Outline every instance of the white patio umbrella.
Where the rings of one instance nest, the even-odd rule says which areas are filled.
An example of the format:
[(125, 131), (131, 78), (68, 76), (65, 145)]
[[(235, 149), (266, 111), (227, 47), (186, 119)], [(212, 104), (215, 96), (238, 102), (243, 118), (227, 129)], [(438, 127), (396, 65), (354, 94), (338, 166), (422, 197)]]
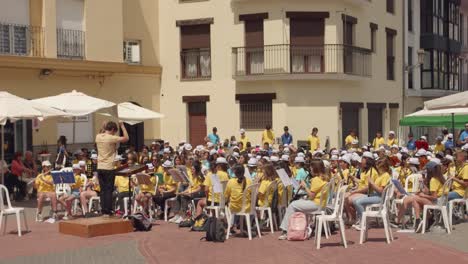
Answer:
[[(117, 114), (116, 104), (112, 102), (98, 98), (86, 95), (84, 93), (73, 90), (72, 92), (60, 94), (55, 96), (46, 97), (33, 100), (33, 102), (39, 103), (56, 108), (66, 113), (70, 116), (75, 117), (84, 116), (96, 112), (103, 112), (108, 113), (113, 116)], [(75, 143), (75, 119), (73, 119), (73, 143)]]
[(122, 103), (118, 104), (118, 118), (124, 122), (133, 125), (148, 120), (163, 118), (164, 115), (154, 111), (144, 108), (133, 103), (127, 102)]
[[(65, 116), (66, 113), (48, 106), (35, 102), (19, 97), (4, 91), (0, 91), (0, 115), (1, 137), (1, 153), (2, 161), (4, 158), (4, 127), (7, 121), (9, 120), (13, 122), (22, 119), (32, 119), (37, 118), (42, 119), (50, 117), (61, 116)], [(2, 184), (4, 181), (3, 169), (1, 174)]]
[(425, 109), (430, 110), (434, 110), (452, 108), (459, 108), (468, 107), (468, 91), (464, 92), (458, 93), (451, 95), (443, 97), (442, 97), (428, 101), (425, 102)]

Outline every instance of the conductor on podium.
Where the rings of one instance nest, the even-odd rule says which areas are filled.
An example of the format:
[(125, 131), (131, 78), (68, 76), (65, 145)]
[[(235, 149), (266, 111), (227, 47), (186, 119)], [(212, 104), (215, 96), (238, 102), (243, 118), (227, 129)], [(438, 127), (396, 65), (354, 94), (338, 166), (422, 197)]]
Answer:
[(117, 143), (124, 143), (128, 141), (129, 137), (125, 127), (122, 122), (119, 123), (123, 136), (117, 136), (118, 130), (117, 123), (110, 121), (105, 124), (103, 130), (96, 137), (96, 143), (98, 154), (98, 160), (97, 169), (99, 182), (101, 189), (100, 197), (102, 213), (105, 217), (111, 215), (113, 210), (112, 205), (112, 196), (114, 185), (115, 173), (114, 160), (117, 153)]

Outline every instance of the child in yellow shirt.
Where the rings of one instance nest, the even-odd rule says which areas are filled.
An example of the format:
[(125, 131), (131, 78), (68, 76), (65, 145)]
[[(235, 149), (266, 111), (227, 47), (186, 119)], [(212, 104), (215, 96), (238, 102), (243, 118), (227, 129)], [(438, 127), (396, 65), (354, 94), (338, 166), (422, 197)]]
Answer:
[(53, 212), (54, 212), (53, 217), (55, 220), (57, 209), (57, 202), (53, 180), (51, 174), (51, 170), (52, 166), (49, 161), (43, 161), (42, 164), (42, 173), (37, 176), (35, 180), (35, 187), (37, 190), (37, 197), (38, 195), (37, 202), (38, 200), (37, 206), (38, 212), (37, 210), (36, 221), (42, 222), (43, 220), (42, 214), (43, 204), (46, 199), (50, 199)]
[[(225, 197), (229, 204), (229, 209), (232, 214), (230, 221), (230, 226), (234, 228), (234, 213), (249, 213), (251, 209), (251, 193), (244, 193), (249, 189), (246, 188), (252, 184), (252, 182), (250, 179), (246, 179), (244, 175), (246, 169), (241, 165), (235, 165), (233, 168), (235, 178), (230, 179), (227, 184), (225, 192)], [(242, 209), (243, 203), (243, 198), (244, 194), (246, 195), (245, 203), (245, 207)]]
[(71, 217), (72, 213), (71, 211), (72, 203), (75, 199), (79, 199), (80, 197), (80, 193), (82, 190), (82, 186), (83, 184), (81, 174), (81, 168), (79, 164), (74, 164), (73, 167), (73, 171), (75, 179), (75, 183), (74, 184), (69, 187), (71, 187), (71, 191), (70, 196), (66, 194), (59, 198), (58, 202), (62, 204), (65, 208), (66, 209), (65, 214), (63, 218), (63, 220), (69, 220)]

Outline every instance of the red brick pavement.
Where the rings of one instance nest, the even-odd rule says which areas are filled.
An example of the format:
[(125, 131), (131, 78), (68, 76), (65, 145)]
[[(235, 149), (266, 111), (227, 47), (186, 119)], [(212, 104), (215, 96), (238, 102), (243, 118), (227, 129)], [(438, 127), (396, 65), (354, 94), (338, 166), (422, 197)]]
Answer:
[[(141, 254), (147, 259), (148, 263), (169, 263), (173, 264), (182, 263), (266, 263), (270, 264), (299, 263), (393, 263), (422, 263), (426, 264), (438, 263), (442, 260), (446, 262), (468, 263), (468, 254), (433, 244), (427, 241), (414, 238), (404, 234), (394, 233), (395, 241), (389, 245), (385, 244), (383, 229), (371, 229), (369, 236), (370, 240), (363, 245), (359, 245), (358, 232), (353, 230), (347, 230), (348, 249), (344, 249), (340, 244), (339, 235), (334, 235), (328, 240), (323, 238), (322, 249), (316, 250), (313, 240), (302, 242), (277, 241), (278, 234), (264, 233), (261, 239), (255, 238), (251, 241), (246, 238), (232, 238), (224, 243), (215, 243), (200, 241), (204, 234), (191, 232), (186, 229), (179, 229), (173, 224), (158, 222), (150, 233), (134, 233), (87, 239), (59, 234), (57, 224), (39, 223), (32, 223), (31, 228), (32, 232), (26, 234), (21, 238), (12, 233), (0, 237), (0, 259), (47, 254), (80, 248), (107, 245), (115, 242), (132, 240), (137, 241)], [(13, 230), (14, 221), (9, 221), (8, 230)], [(404, 262), (397, 261), (395, 256), (404, 256)]]

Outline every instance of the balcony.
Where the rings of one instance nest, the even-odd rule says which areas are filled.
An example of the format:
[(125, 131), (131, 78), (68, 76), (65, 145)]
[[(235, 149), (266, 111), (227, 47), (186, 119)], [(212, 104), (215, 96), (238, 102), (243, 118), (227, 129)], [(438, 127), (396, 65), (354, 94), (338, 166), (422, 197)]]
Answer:
[(190, 50), (184, 50), (180, 52), (181, 60), (181, 80), (207, 80), (211, 79), (211, 54), (210, 49), (192, 49)]
[(57, 57), (61, 59), (76, 59), (81, 60), (85, 58), (85, 32), (80, 30), (76, 30), (57, 28)]
[(39, 57), (43, 56), (43, 49), (44, 39), (43, 28), (28, 25), (12, 24), (0, 23), (0, 55), (17, 56), (26, 56)]
[(246, 47), (238, 47), (232, 49), (233, 64), (233, 78), (236, 80), (281, 80), (304, 79), (335, 79), (356, 80), (371, 77), (372, 73), (372, 68), (371, 51), (367, 49), (339, 44), (327, 44), (320, 46), (292, 46), (288, 44), (282, 44), (280, 45), (270, 45), (256, 48)]

